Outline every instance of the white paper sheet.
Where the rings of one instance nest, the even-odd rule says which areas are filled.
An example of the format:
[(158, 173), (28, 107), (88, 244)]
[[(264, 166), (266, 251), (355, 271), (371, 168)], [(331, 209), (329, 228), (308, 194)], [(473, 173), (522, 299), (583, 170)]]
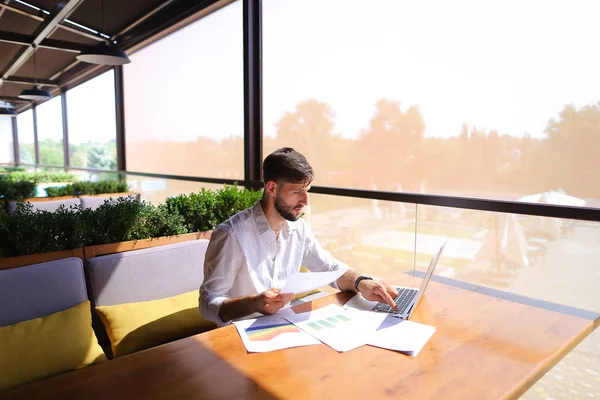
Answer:
[(411, 356), (416, 357), (435, 332), (436, 328), (432, 326), (422, 324), (411, 321), (388, 317), (383, 323), (381, 328), (377, 330), (370, 338), (367, 344), (374, 346), (397, 351)]
[(236, 321), (233, 322), (248, 352), (267, 352), (286, 348), (318, 344), (321, 344), (317, 339), (299, 329), (282, 316), (287, 312), (294, 313), (289, 308), (270, 316), (264, 316), (259, 318)]
[(353, 319), (360, 320), (371, 332), (367, 340), (366, 344), (399, 352), (416, 357), (431, 337), (436, 331), (435, 327), (398, 318), (390, 314), (370, 311), (361, 311), (357, 309), (347, 308), (346, 310)]
[(329, 284), (337, 280), (342, 274), (346, 272), (346, 268), (341, 270), (325, 272), (317, 272), (303, 273), (299, 272), (295, 273), (289, 277), (280, 292), (282, 294), (298, 294), (314, 290)]
[(337, 351), (342, 352), (348, 351), (359, 347), (367, 343), (369, 336), (373, 331), (368, 324), (364, 324), (361, 318), (354, 318), (351, 313), (334, 304), (309, 312), (297, 314), (287, 313), (284, 317), (305, 332), (313, 336)]

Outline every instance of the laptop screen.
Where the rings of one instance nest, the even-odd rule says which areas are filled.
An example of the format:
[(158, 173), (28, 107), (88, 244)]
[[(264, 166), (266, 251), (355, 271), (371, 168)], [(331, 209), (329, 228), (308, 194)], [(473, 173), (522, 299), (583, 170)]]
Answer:
[(422, 282), (418, 292), (417, 297), (411, 311), (415, 309), (425, 291), (427, 286), (440, 258), (445, 246), (447, 242), (444, 243), (437, 252), (432, 259), (429, 266), (425, 276)]

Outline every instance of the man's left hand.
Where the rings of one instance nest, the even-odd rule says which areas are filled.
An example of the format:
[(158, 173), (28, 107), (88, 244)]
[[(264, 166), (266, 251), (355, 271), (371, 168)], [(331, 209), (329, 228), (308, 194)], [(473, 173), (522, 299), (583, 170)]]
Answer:
[(398, 294), (397, 290), (393, 288), (386, 283), (378, 281), (372, 280), (364, 280), (364, 279), (359, 282), (358, 287), (359, 291), (363, 296), (366, 299), (370, 301), (376, 301), (388, 304), (395, 310), (397, 310), (397, 306), (394, 301), (395, 298)]

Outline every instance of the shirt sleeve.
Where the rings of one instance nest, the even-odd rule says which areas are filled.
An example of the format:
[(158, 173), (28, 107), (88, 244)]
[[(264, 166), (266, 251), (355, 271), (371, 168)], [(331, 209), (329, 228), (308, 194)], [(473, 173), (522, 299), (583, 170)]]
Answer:
[[(304, 252), (302, 260), (302, 265), (313, 272), (322, 272), (333, 271), (342, 269), (349, 270), (349, 266), (332, 256), (331, 253), (322, 248), (320, 244), (310, 229), (305, 223), (304, 226)], [(337, 282), (332, 282), (331, 286), (338, 289)]]
[(204, 281), (200, 288), (200, 311), (202, 316), (206, 319), (215, 322), (219, 327), (231, 323), (231, 321), (222, 321), (219, 315), (220, 309), (224, 301), (229, 298), (229, 292), (235, 280), (240, 268), (245, 262), (243, 253), (239, 244), (228, 230), (217, 227), (213, 232), (205, 255), (204, 268)]

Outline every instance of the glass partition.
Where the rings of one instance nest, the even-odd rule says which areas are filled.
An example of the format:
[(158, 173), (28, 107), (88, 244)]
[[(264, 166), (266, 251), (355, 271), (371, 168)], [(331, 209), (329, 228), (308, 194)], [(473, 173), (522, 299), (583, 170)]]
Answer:
[(35, 153), (35, 142), (33, 118), (33, 112), (31, 109), (22, 113), (17, 116), (17, 125), (19, 149), (20, 163), (27, 164), (36, 164)]
[(429, 260), (443, 242), (447, 242), (443, 256), (436, 271), (436, 275), (441, 275), (457, 280), (564, 305), (600, 311), (600, 298), (595, 287), (591, 283), (600, 280), (600, 271), (597, 267), (598, 249), (590, 244), (600, 241), (600, 223), (554, 218), (418, 205), (417, 209), (416, 270), (426, 271)]
[(13, 134), (12, 123), (12, 118), (4, 117), (0, 117), (0, 163), (15, 163), (14, 154)]
[(377, 200), (359, 199), (310, 193), (310, 206), (306, 208), (303, 218), (308, 224), (323, 247), (336, 257), (361, 273), (392, 282), (397, 277), (413, 269), (415, 214), (415, 205)]
[(67, 112), (69, 139), (70, 165), (74, 167), (113, 170), (117, 170), (116, 141), (115, 88), (114, 71), (110, 70), (66, 92), (67, 100)]
[(75, 170), (69, 169), (68, 172), (77, 176), (79, 181), (89, 181), (112, 180), (118, 180), (119, 176), (117, 172), (105, 172), (87, 171)]
[(188, 194), (201, 191), (202, 188), (213, 190), (221, 189), (223, 185), (186, 181), (158, 178), (152, 178), (134, 175), (127, 175), (126, 180), (129, 186), (130, 192), (140, 193), (142, 199), (156, 205), (164, 203), (168, 197), (176, 196), (180, 194)]
[[(572, 307), (600, 313), (600, 298), (597, 293), (597, 284), (600, 280), (597, 246), (593, 243), (600, 243), (600, 223), (409, 204), (314, 194), (310, 196), (311, 204), (303, 218), (308, 223), (323, 246), (335, 256), (360, 272), (395, 284), (402, 275), (414, 275), (414, 286), (417, 287), (433, 256), (445, 241), (447, 245), (435, 271), (436, 279), (445, 279), (446, 283), (463, 287), (467, 284), (475, 284), (479, 292), (498, 291), (519, 301), (543, 301), (553, 303), (555, 308)], [(600, 387), (595, 365), (600, 365), (600, 330), (589, 336), (527, 392), (523, 395), (523, 399), (577, 398), (577, 393), (592, 398)]]
[(37, 120), (39, 155), (39, 163), (45, 165), (55, 165), (59, 166), (64, 165), (63, 127), (62, 118), (62, 108), (61, 97), (58, 96), (38, 106), (36, 110), (37, 116)]
[[(422, 273), (427, 270), (430, 258), (443, 242), (448, 242), (434, 274), (448, 278), (460, 285), (466, 283), (478, 285), (485, 294), (487, 288), (531, 299), (546, 301), (561, 306), (572, 307), (600, 313), (600, 297), (597, 290), (600, 274), (598, 259), (599, 251), (595, 243), (600, 243), (600, 223), (563, 219), (417, 205), (416, 271)], [(525, 394), (523, 399), (532, 399), (593, 397), (600, 389), (596, 365), (600, 365), (600, 330), (592, 334), (572, 351)]]

